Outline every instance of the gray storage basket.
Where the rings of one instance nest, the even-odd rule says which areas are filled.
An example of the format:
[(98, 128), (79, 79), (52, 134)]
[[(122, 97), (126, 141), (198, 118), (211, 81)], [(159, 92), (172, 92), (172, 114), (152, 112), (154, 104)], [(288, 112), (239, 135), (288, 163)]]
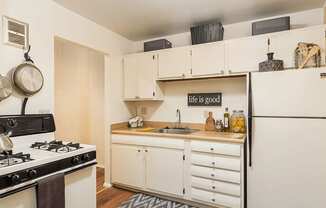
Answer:
[(172, 43), (165, 39), (159, 39), (157, 40), (149, 41), (144, 43), (144, 52), (158, 50), (169, 48), (172, 48)]
[(192, 43), (193, 45), (198, 44), (212, 42), (219, 41), (223, 40), (224, 33), (224, 29), (221, 23), (219, 22), (215, 22), (213, 23), (209, 23), (191, 27), (191, 33)]
[(288, 16), (284, 17), (283, 17), (272, 19), (255, 22), (252, 23), (252, 35), (256, 35), (269, 33), (287, 30), (290, 30), (290, 17)]

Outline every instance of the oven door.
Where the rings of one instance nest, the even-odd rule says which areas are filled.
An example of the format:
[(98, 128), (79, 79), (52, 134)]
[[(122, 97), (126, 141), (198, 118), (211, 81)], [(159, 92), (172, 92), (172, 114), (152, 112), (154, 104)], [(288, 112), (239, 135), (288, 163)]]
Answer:
[[(96, 208), (96, 166), (90, 166), (70, 173), (65, 176), (65, 202), (66, 208)], [(0, 198), (0, 207), (17, 208), (37, 208), (37, 201), (36, 186), (28, 188), (2, 198)]]
[(35, 187), (34, 187), (27, 189), (0, 199), (0, 207), (21, 208), (36, 208), (36, 194)]

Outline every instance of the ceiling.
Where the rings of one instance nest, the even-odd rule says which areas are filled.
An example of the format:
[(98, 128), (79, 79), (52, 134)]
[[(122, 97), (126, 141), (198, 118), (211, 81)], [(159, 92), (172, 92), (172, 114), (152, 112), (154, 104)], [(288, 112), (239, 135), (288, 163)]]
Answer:
[(81, 0), (54, 0), (68, 9), (73, 11), (131, 40), (141, 40), (189, 31), (190, 26), (199, 23), (214, 20), (220, 20), (223, 24), (227, 24), (278, 15), (310, 9), (323, 7), (324, 0), (93, 0), (89, 1)]

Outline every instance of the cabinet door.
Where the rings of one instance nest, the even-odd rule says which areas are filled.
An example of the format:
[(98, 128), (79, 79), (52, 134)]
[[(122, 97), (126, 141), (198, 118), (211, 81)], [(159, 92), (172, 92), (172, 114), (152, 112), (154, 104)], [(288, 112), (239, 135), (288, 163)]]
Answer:
[(139, 188), (144, 188), (145, 180), (145, 160), (144, 155), (143, 148), (139, 146), (124, 145), (112, 144), (112, 179), (113, 183), (118, 183)]
[(157, 62), (156, 55), (151, 53), (143, 53), (139, 55), (137, 59), (138, 77), (138, 96), (141, 98), (146, 99), (150, 99), (154, 97), (155, 95), (156, 76), (157, 74)]
[(191, 71), (192, 76), (205, 76), (223, 74), (225, 69), (225, 43), (223, 42), (217, 42), (215, 43), (211, 43), (199, 45), (196, 45), (192, 47), (192, 73)]
[(138, 75), (137, 68), (137, 54), (133, 54), (131, 55), (125, 56), (123, 61), (124, 81), (124, 98), (127, 99), (133, 99), (137, 98), (138, 94), (138, 78), (137, 73)]
[(158, 78), (161, 79), (178, 78), (182, 78), (186, 76), (187, 73), (189, 75), (191, 62), (190, 47), (179, 47), (181, 48), (176, 48), (163, 50), (159, 52), (158, 57), (158, 61), (159, 73)]
[(274, 59), (280, 59), (284, 61), (284, 67), (286, 68), (291, 67), (295, 67), (295, 50), (299, 42), (314, 43), (319, 45), (322, 49), (322, 65), (324, 62), (324, 56), (325, 40), (324, 36), (325, 36), (324, 28), (319, 26), (317, 27), (312, 27), (301, 29), (276, 33), (271, 36), (271, 52), (275, 52)]
[(268, 36), (263, 35), (259, 36), (256, 36), (245, 38), (238, 39), (227, 41), (226, 45), (227, 57), (227, 68), (229, 73), (238, 73), (252, 71), (258, 71), (259, 67), (259, 63), (267, 59), (266, 55), (268, 47)]
[(147, 148), (146, 159), (146, 187), (151, 190), (171, 194), (182, 196), (183, 194), (183, 151), (179, 150), (160, 148)]

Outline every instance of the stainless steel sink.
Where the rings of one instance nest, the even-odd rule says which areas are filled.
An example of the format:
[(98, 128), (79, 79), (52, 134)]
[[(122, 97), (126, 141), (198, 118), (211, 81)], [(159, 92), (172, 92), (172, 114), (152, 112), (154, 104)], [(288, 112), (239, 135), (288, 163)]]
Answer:
[(178, 134), (189, 134), (200, 130), (195, 129), (185, 128), (162, 128), (160, 129), (155, 129), (154, 132), (159, 133), (163, 133)]

